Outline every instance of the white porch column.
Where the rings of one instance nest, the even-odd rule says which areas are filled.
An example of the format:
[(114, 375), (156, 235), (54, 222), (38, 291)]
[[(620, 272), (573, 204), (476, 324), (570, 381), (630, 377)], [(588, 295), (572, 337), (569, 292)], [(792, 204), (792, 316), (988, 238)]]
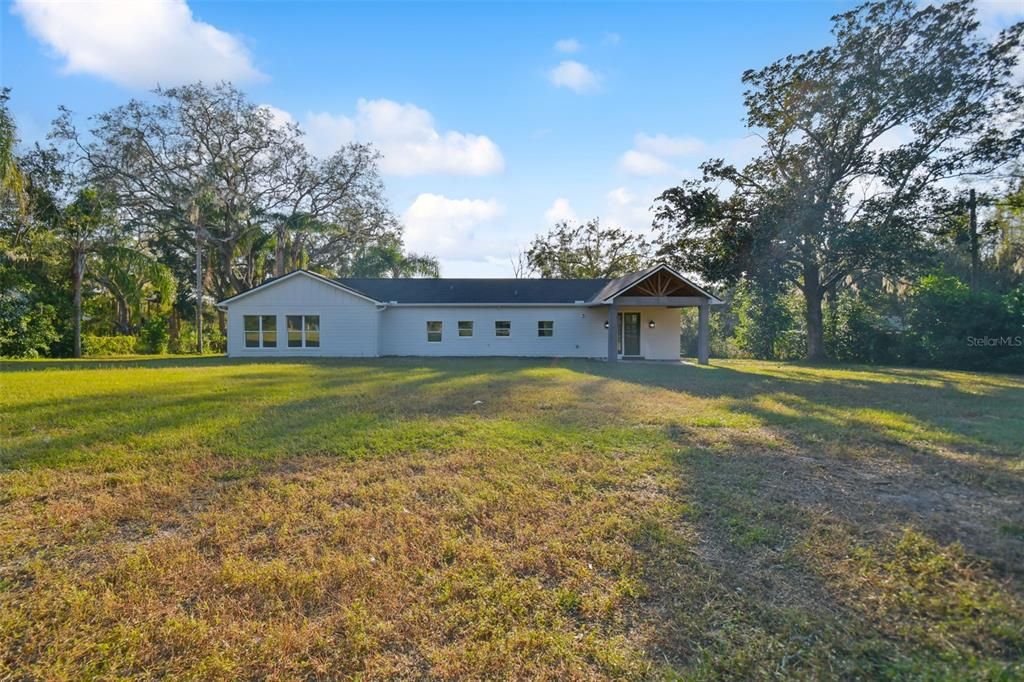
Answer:
[(608, 318), (607, 327), (608, 333), (607, 342), (608, 344), (607, 349), (608, 353), (607, 358), (609, 362), (616, 362), (618, 359), (618, 350), (617, 346), (618, 340), (618, 308), (617, 304), (613, 302), (608, 308)]
[(702, 365), (709, 365), (709, 312), (710, 308), (708, 300), (698, 305), (698, 336), (697, 347), (698, 363)]

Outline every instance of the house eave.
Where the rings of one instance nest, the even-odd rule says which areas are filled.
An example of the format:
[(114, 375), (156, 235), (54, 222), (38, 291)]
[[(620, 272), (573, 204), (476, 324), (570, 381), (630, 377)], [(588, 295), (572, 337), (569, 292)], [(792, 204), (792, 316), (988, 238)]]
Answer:
[(282, 276), (271, 279), (240, 293), (216, 303), (215, 307), (220, 310), (227, 310), (227, 306), (255, 292), (260, 291), (297, 276), (304, 275), (317, 281), (335, 288), (374, 304), (379, 304), (383, 303), (345, 285), (307, 270), (296, 270)]

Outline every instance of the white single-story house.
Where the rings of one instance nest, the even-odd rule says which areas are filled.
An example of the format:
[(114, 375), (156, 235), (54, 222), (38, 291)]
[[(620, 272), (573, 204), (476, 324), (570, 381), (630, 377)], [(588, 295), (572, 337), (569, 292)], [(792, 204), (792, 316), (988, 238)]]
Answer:
[(680, 352), (680, 308), (699, 308), (698, 361), (707, 364), (709, 307), (723, 302), (664, 263), (645, 270), (615, 279), (373, 279), (357, 278), (329, 279), (301, 269), (266, 282), (217, 304), (227, 315), (227, 354), (232, 357), (312, 356), (349, 357), (408, 356), (514, 356), (678, 360)]

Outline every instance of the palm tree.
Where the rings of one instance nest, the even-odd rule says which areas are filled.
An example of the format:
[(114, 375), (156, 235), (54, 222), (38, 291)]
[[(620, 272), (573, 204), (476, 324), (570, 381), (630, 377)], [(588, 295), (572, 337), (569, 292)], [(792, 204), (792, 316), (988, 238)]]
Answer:
[(111, 244), (102, 246), (97, 252), (91, 266), (91, 278), (111, 295), (114, 301), (115, 309), (115, 326), (119, 334), (135, 334), (147, 313), (147, 307), (155, 303), (159, 308), (159, 312), (168, 312), (175, 297), (177, 285), (171, 269), (137, 247)]
[(402, 252), (401, 243), (390, 242), (366, 247), (354, 260), (352, 266), (352, 275), (356, 277), (381, 278), (421, 277), (436, 278), (440, 276), (440, 266), (437, 258), (429, 255)]
[(7, 201), (12, 200), (19, 214), (23, 214), (26, 208), (25, 180), (16, 160), (15, 151), (17, 141), (15, 124), (7, 106), (10, 94), (10, 88), (2, 88), (0, 92), (0, 199), (5, 205)]

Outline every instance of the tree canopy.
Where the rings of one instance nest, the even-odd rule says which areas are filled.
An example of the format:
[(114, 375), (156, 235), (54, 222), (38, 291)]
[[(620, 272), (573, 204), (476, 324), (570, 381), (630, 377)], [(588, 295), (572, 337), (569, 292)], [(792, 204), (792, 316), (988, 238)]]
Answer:
[[(0, 262), (0, 280), (9, 281), (4, 291), (28, 312), (45, 299), (45, 318), (51, 326), (66, 312), (71, 325), (34, 334), (37, 339), (67, 338), (64, 352), (80, 354), (83, 295), (89, 302), (88, 325), (96, 332), (165, 337), (156, 327), (165, 327), (174, 348), (199, 347), (204, 336), (216, 346), (224, 332), (224, 317), (203, 303), (227, 297), (294, 268), (307, 268), (328, 276), (439, 276), (439, 262), (429, 255), (405, 253), (401, 225), (388, 204), (378, 169), (379, 154), (370, 144), (348, 143), (323, 159), (308, 152), (299, 126), (279, 121), (230, 83), (196, 84), (154, 91), (151, 98), (131, 100), (82, 122), (71, 112), (62, 108), (46, 143), (18, 155), (16, 132), (4, 89), (0, 109), (0, 165), (4, 218), (0, 236), (5, 261)], [(200, 335), (200, 323), (208, 315), (220, 323)], [(43, 291), (64, 292), (53, 299)]]
[(525, 260), (528, 271), (537, 273), (542, 278), (615, 278), (647, 267), (652, 247), (643, 236), (618, 227), (602, 227), (598, 217), (584, 223), (574, 224), (567, 221), (558, 222), (548, 233), (536, 236), (525, 252)]
[(808, 358), (824, 357), (822, 300), (864, 272), (900, 276), (922, 248), (929, 216), (936, 203), (949, 200), (948, 181), (992, 175), (1020, 157), (1024, 146), (1024, 94), (1011, 75), (1020, 55), (1024, 23), (1005, 29), (993, 41), (980, 34), (973, 6), (966, 0), (923, 6), (904, 0), (870, 2), (833, 18), (833, 44), (744, 72), (746, 124), (764, 140), (759, 156), (741, 168), (713, 159), (702, 165), (703, 177), (666, 190), (657, 200), (655, 218), (660, 254), (712, 281), (730, 283), (746, 279), (793, 285), (804, 298)]

